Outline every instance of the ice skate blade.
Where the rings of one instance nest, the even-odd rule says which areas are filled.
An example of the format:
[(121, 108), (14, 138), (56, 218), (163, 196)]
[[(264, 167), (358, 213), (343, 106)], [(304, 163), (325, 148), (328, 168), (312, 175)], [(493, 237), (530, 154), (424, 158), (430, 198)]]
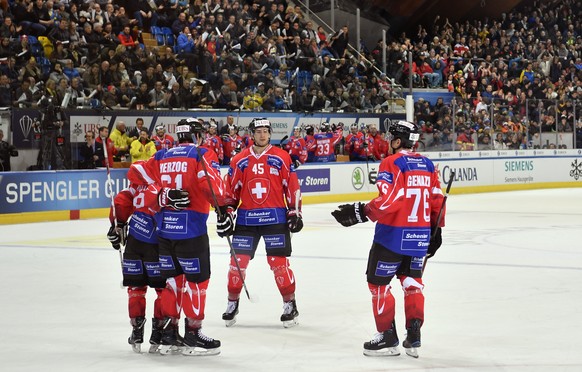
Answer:
[(131, 344), (133, 352), (140, 354), (141, 352), (141, 343), (133, 343), (135, 344)]
[(235, 325), (237, 320), (235, 319), (237, 318), (234, 318), (230, 320), (225, 320), (225, 326), (227, 327), (231, 327)]
[(201, 348), (197, 347), (184, 347), (182, 350), (182, 355), (187, 356), (211, 356), (220, 354), (220, 348), (208, 349)]
[(163, 355), (167, 355), (180, 354), (182, 350), (179, 346), (173, 345), (158, 345), (157, 350), (159, 354)]
[(415, 347), (411, 348), (405, 348), (405, 351), (407, 355), (414, 358), (418, 358), (419, 356), (417, 348), (413, 348)]
[(287, 321), (282, 321), (284, 328), (290, 328), (295, 326), (299, 324), (297, 318), (295, 318), (295, 319)]
[(148, 353), (152, 354), (157, 353), (158, 353), (158, 348), (159, 350), (160, 345), (156, 344), (151, 344), (149, 347)]
[(363, 353), (365, 356), (376, 357), (397, 356), (401, 355), (400, 354), (398, 347), (388, 347), (390, 348), (385, 348), (378, 350), (372, 350), (364, 349)]

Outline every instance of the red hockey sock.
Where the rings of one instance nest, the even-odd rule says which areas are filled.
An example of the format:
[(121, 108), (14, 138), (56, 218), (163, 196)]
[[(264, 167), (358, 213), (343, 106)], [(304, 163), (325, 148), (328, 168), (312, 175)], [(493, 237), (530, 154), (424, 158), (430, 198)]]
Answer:
[(143, 287), (127, 287), (128, 299), (128, 310), (130, 318), (143, 317), (145, 316), (146, 306), (146, 297), (147, 287), (143, 286)]
[(162, 299), (161, 301), (163, 290), (164, 289), (159, 288), (155, 288), (156, 294), (156, 298), (154, 301), (154, 318), (159, 319), (163, 319), (162, 304)]
[[(227, 288), (228, 292), (228, 299), (232, 301), (239, 299), (241, 291), (242, 291), (243, 283), (241, 279), (233, 257), (231, 257), (228, 274), (228, 284)], [(246, 269), (248, 266), (250, 260), (250, 256), (242, 254), (237, 254), (238, 261), (243, 279), (246, 278)]]
[(421, 278), (413, 278), (405, 276), (401, 276), (400, 279), (404, 293), (404, 300), (406, 323), (406, 327), (409, 328), (411, 319), (420, 319), (422, 324), (424, 320), (424, 301), (423, 288), (424, 286)]
[(184, 296), (183, 307), (185, 316), (187, 317), (190, 323), (200, 322), (194, 326), (201, 325), (201, 322), (204, 318), (204, 314), (206, 298), (206, 291), (208, 286), (209, 280), (207, 280), (199, 283), (187, 282)]
[(161, 299), (161, 304), (163, 316), (166, 317), (179, 318), (182, 306), (183, 292), (184, 285), (185, 281), (185, 277), (183, 274), (176, 277), (167, 279), (166, 283), (166, 287), (163, 289)]
[(390, 291), (390, 285), (384, 285), (380, 286), (368, 283), (369, 289), (372, 295), (373, 312), (377, 330), (379, 332), (383, 332), (391, 328), (395, 315), (395, 300)]
[(289, 261), (286, 257), (276, 256), (268, 256), (267, 259), (275, 278), (276, 284), (285, 302), (293, 300), (295, 297), (295, 279), (293, 271), (289, 268)]

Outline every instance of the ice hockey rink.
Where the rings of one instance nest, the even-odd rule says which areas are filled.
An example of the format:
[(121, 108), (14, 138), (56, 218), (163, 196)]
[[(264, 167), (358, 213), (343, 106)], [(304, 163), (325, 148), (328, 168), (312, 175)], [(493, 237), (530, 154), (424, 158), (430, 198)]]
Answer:
[[(418, 360), (402, 354), (396, 357), (371, 358), (362, 355), (362, 344), (375, 334), (370, 295), (365, 280), (365, 266), (374, 228), (372, 222), (344, 229), (329, 214), (336, 204), (308, 205), (304, 207), (305, 229), (293, 237), (294, 252), (291, 262), (297, 281), (297, 298), (300, 325), (284, 330), (279, 320), (282, 310), (282, 303), (260, 245), (260, 254), (250, 264), (247, 279), (248, 289), (258, 302), (242, 299), (237, 325), (225, 328), (221, 315), (226, 307), (226, 280), (229, 252), (226, 240), (217, 238), (211, 216), (212, 276), (208, 291), (204, 333), (223, 342), (219, 356), (195, 357), (136, 354), (126, 342), (130, 333), (126, 291), (120, 287), (121, 279), (119, 257), (106, 240), (108, 222), (104, 219), (0, 226), (0, 288), (1, 306), (0, 370), (7, 371), (380, 371), (582, 371), (580, 332), (582, 328), (582, 246), (580, 236), (582, 229), (582, 188), (574, 189), (540, 190), (450, 196), (443, 245), (425, 269), (426, 317)], [(397, 326), (401, 341), (405, 335), (400, 284), (394, 281), (393, 288), (397, 303)], [(149, 338), (152, 309), (149, 305), (145, 336)]]

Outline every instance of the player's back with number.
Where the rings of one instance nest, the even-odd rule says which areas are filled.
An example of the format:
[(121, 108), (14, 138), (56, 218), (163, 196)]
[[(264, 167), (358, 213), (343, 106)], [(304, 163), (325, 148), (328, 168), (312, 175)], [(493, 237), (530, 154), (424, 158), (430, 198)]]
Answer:
[(435, 222), (443, 197), (437, 172), (431, 160), (417, 153), (403, 151), (384, 159), (380, 165), (376, 184), (380, 192), (379, 196), (372, 201), (375, 210), (383, 212), (379, 215), (375, 236), (379, 243), (407, 255), (411, 255), (418, 251), (424, 254), (430, 238), (431, 226), (431, 220)]
[[(154, 174), (154, 178), (159, 180), (163, 187), (185, 190), (189, 193), (190, 205), (183, 210), (177, 211), (170, 208), (165, 208), (158, 214), (157, 219), (161, 237), (172, 239), (180, 239), (193, 238), (207, 233), (206, 223), (210, 207), (212, 201), (205, 170), (206, 169), (211, 180), (211, 184), (217, 195), (222, 198), (224, 194), (224, 186), (220, 176), (218, 159), (214, 152), (204, 147), (198, 147), (191, 144), (181, 144), (176, 147), (169, 149), (163, 149), (157, 152), (146, 164), (149, 173)], [(202, 165), (204, 160), (206, 168)]]

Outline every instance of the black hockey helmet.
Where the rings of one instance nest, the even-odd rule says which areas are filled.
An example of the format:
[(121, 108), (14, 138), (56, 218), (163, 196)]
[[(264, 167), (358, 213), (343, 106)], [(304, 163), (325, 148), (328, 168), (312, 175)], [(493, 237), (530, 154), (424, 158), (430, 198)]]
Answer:
[(309, 125), (305, 127), (306, 134), (309, 135), (313, 135), (314, 133), (314, 127), (311, 125)]
[(256, 118), (251, 121), (251, 122), (249, 126), (249, 129), (252, 134), (254, 134), (255, 130), (262, 127), (264, 128), (268, 128), (270, 135), (272, 132), (272, 130), (270, 121), (266, 118)]
[(329, 132), (331, 129), (331, 127), (329, 123), (327, 122), (322, 122), (320, 126), (320, 131), (323, 132)]
[(392, 139), (400, 139), (402, 143), (401, 147), (406, 148), (413, 148), (416, 143), (420, 138), (420, 134), (419, 127), (415, 124), (411, 122), (401, 120), (395, 121), (397, 122), (392, 122), (388, 129), (389, 134), (392, 136)]
[(202, 134), (206, 132), (206, 128), (201, 120), (197, 118), (187, 118), (179, 121), (176, 127), (176, 134), (178, 138), (179, 142), (197, 142), (195, 138), (199, 138)]

